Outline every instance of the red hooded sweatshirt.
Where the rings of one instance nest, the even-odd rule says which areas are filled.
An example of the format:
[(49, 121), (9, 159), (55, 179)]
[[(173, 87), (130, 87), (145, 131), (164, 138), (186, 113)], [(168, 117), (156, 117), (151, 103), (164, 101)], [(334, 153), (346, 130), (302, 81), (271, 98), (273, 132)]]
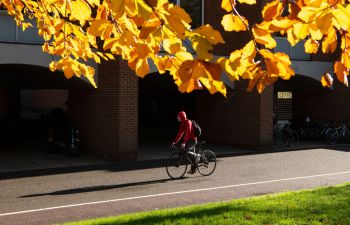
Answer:
[(182, 111), (178, 113), (178, 117), (180, 120), (180, 124), (178, 133), (175, 138), (174, 143), (178, 143), (182, 136), (184, 135), (184, 137), (182, 143), (186, 143), (190, 140), (196, 140), (197, 138), (195, 134), (193, 126), (191, 121), (187, 119), (186, 114), (184, 111)]

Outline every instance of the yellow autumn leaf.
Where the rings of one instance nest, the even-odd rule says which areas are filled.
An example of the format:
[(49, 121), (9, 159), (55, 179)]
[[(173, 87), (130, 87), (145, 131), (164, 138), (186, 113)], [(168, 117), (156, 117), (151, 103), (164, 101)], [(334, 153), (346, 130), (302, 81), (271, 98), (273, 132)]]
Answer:
[(221, 81), (222, 70), (221, 66), (215, 63), (203, 61), (200, 61), (200, 65), (204, 68), (204, 72), (205, 72), (207, 78), (217, 81)]
[(201, 77), (199, 79), (201, 82), (207, 89), (211, 94), (213, 94), (217, 92), (219, 92), (226, 97), (227, 92), (226, 87), (222, 81), (210, 80), (211, 79)]
[(309, 39), (305, 42), (304, 46), (305, 48), (305, 52), (308, 53), (312, 54), (317, 53), (319, 46), (319, 42), (315, 40), (311, 39)]
[(317, 19), (315, 22), (317, 27), (320, 31), (323, 34), (327, 34), (327, 33), (332, 25), (332, 20), (333, 16), (332, 13), (326, 13), (324, 14), (318, 18)]
[(300, 22), (293, 24), (293, 29), (296, 36), (300, 39), (304, 39), (308, 36), (309, 32), (309, 25), (301, 22)]
[(266, 4), (263, 9), (262, 14), (263, 17), (265, 21), (270, 21), (274, 18), (281, 15), (283, 10), (283, 6), (281, 1), (279, 0), (275, 0), (271, 2)]
[(71, 1), (72, 9), (71, 14), (69, 18), (72, 20), (77, 20), (79, 21), (81, 26), (84, 26), (87, 20), (89, 20), (91, 16), (91, 11), (90, 7), (85, 1), (81, 0)]
[(152, 59), (157, 68), (159, 73), (162, 74), (163, 74), (167, 71), (171, 70), (172, 66), (173, 68), (173, 63), (172, 63), (170, 58), (167, 56), (164, 57), (160, 56), (154, 56)]
[(257, 42), (260, 44), (262, 44), (267, 48), (271, 48), (269, 49), (275, 48), (277, 44), (275, 40), (271, 35), (269, 31), (267, 30), (262, 29), (256, 26), (255, 25), (252, 29), (252, 31), (256, 41)]
[(182, 50), (182, 51), (184, 50), (182, 46), (182, 40), (176, 37), (173, 37), (163, 40), (163, 44), (164, 50), (171, 54), (174, 54)]
[(88, 3), (92, 6), (100, 6), (100, 0), (87, 0)]
[(105, 31), (111, 26), (114, 26), (107, 20), (94, 20), (91, 24), (89, 30), (88, 28), (88, 32), (90, 35), (97, 36), (104, 36)]
[[(188, 14), (182, 9), (180, 11), (179, 7), (175, 6), (169, 10), (169, 15), (165, 15), (164, 18), (167, 24), (167, 27), (162, 31), (168, 31), (170, 35), (168, 36), (173, 36), (175, 32), (178, 37), (183, 38), (184, 38), (185, 33), (190, 27), (188, 21), (192, 21), (191, 20)], [(178, 15), (182, 15), (181, 17)]]
[(201, 26), (193, 31), (196, 33), (198, 33), (204, 36), (210, 43), (215, 45), (219, 43), (225, 43), (219, 31), (213, 29), (211, 25), (206, 24), (206, 25)]
[(192, 46), (198, 55), (198, 57), (199, 59), (208, 60), (212, 59), (213, 55), (208, 52), (213, 49), (213, 47), (211, 43), (201, 35), (196, 33), (195, 33), (190, 32), (186, 34), (186, 37), (192, 42)]
[[(247, 90), (250, 91), (252, 91), (259, 81), (266, 73), (264, 70), (264, 72), (260, 71), (256, 73), (252, 79), (250, 79)], [(259, 92), (261, 91), (259, 90), (258, 90)]]
[(243, 3), (251, 5), (256, 4), (256, 0), (238, 0), (238, 2), (243, 4)]
[(341, 63), (348, 69), (350, 69), (350, 49), (347, 49), (343, 51), (341, 55)]
[(336, 30), (332, 27), (331, 27), (328, 32), (326, 36), (327, 37), (323, 39), (322, 44), (322, 49), (323, 53), (327, 53), (329, 52), (333, 53), (336, 50), (337, 46), (337, 39)]
[(145, 77), (146, 75), (150, 73), (150, 70), (147, 59), (141, 59), (137, 61), (136, 65), (136, 69), (135, 71), (137, 75), (141, 77)]
[(125, 6), (125, 0), (110, 0), (112, 14), (113, 14), (114, 19), (118, 19), (119, 18), (124, 14)]
[(255, 44), (253, 40), (250, 41), (244, 46), (242, 50), (242, 54), (241, 61), (247, 61), (245, 60), (251, 61), (255, 58), (256, 54), (256, 48)]
[(341, 29), (348, 30), (350, 26), (350, 6), (348, 3), (344, 8), (341, 4), (337, 4), (336, 7), (338, 9), (335, 9), (331, 11), (336, 21), (335, 25), (339, 31), (340, 28)]
[(237, 0), (222, 0), (221, 4), (221, 8), (226, 10), (227, 12), (231, 12), (233, 10), (232, 5), (232, 3), (235, 7), (235, 1)]
[(182, 51), (180, 52), (178, 52), (175, 54), (176, 58), (183, 62), (187, 60), (192, 60), (194, 59), (192, 54), (188, 52)]
[(243, 22), (238, 15), (227, 14), (223, 16), (221, 23), (225, 30), (226, 31), (234, 31), (238, 32), (240, 31), (244, 31), (247, 29), (246, 26), (248, 23), (248, 22), (242, 15)]
[(311, 23), (309, 26), (309, 31), (312, 39), (317, 40), (321, 40), (323, 38), (323, 34), (320, 29), (318, 29), (317, 25), (315, 23)]
[(149, 19), (153, 12), (152, 8), (144, 1), (146, 0), (135, 0), (137, 12), (138, 12), (138, 15), (147, 20), (148, 19)]
[(346, 68), (341, 62), (337, 61), (336, 63), (335, 61), (334, 67), (334, 71), (336, 75), (338, 80), (346, 86), (348, 86), (348, 81), (347, 77), (349, 74), (349, 69)]
[(287, 39), (291, 45), (291, 46), (295, 46), (300, 40), (296, 34), (295, 33), (293, 28), (289, 28), (287, 31)]
[(275, 75), (282, 78), (286, 80), (290, 79), (290, 77), (294, 75), (294, 71), (291, 67), (291, 62), (289, 58), (289, 56), (284, 53), (279, 52), (275, 53), (273, 53), (267, 50), (263, 49), (259, 51), (259, 53), (264, 59), (266, 67), (267, 73), (271, 75)]
[(186, 23), (188, 23), (188, 24), (192, 22), (192, 20), (189, 14), (182, 8), (176, 5), (175, 5), (169, 9), (169, 13), (174, 15), (175, 16), (179, 18)]
[(327, 87), (331, 87), (333, 84), (333, 80), (332, 76), (328, 73), (327, 73), (323, 75), (321, 79), (322, 86)]
[(329, 4), (325, 2), (318, 1), (314, 1), (314, 2), (318, 2), (320, 3), (319, 6), (313, 7), (315, 6), (306, 6), (302, 7), (301, 11), (298, 13), (298, 17), (306, 23), (309, 23), (313, 21), (321, 15), (329, 6)]
[(282, 30), (286, 30), (290, 28), (289, 27), (293, 26), (294, 22), (295, 24), (296, 22), (295, 20), (291, 20), (288, 18), (276, 18), (271, 21), (271, 26), (270, 24), (269, 30), (273, 31), (274, 32), (278, 32)]
[(180, 92), (185, 93), (189, 93), (193, 91), (194, 90), (199, 90), (204, 88), (202, 86), (198, 79), (191, 79), (186, 82), (182, 83), (180, 83), (179, 90)]
[(161, 21), (157, 18), (155, 19), (151, 19), (147, 21), (147, 22), (142, 25), (141, 30), (139, 34), (139, 37), (142, 39), (146, 39), (148, 38), (150, 33), (155, 32), (161, 28)]

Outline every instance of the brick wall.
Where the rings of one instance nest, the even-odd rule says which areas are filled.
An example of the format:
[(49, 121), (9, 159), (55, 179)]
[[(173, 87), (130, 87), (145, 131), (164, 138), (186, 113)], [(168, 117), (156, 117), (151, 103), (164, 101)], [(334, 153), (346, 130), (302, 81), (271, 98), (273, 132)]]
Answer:
[(98, 88), (87, 90), (70, 90), (69, 95), (69, 111), (74, 123), (81, 131), (83, 149), (92, 152), (117, 159), (136, 159), (137, 139), (138, 107), (138, 85), (137, 78), (123, 61), (112, 61), (110, 62), (102, 62), (98, 68)]
[(294, 111), (293, 110), (294, 117), (298, 119), (302, 119), (306, 116), (310, 116), (311, 120), (317, 120), (321, 121), (328, 120), (332, 120), (336, 122), (342, 120), (350, 120), (350, 91), (347, 87), (340, 83), (336, 81), (333, 90), (326, 88), (322, 88), (320, 83), (318, 88), (311, 87), (307, 90), (297, 91), (299, 90), (294, 91), (293, 101), (293, 105)]
[(203, 129), (204, 138), (209, 141), (215, 143), (238, 145), (256, 148), (267, 148), (272, 145), (272, 120), (273, 88), (268, 88), (261, 96), (256, 92), (246, 92), (247, 82), (243, 81), (244, 82), (237, 82), (234, 90), (229, 91), (227, 99), (219, 95), (211, 95), (207, 93), (200, 93), (197, 97), (197, 118)]

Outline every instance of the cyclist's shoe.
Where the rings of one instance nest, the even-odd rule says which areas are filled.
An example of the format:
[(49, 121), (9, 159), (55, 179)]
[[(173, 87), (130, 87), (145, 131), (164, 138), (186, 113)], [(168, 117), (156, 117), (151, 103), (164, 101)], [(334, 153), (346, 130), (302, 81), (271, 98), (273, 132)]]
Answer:
[(193, 174), (196, 173), (196, 169), (190, 169), (187, 173), (189, 174)]

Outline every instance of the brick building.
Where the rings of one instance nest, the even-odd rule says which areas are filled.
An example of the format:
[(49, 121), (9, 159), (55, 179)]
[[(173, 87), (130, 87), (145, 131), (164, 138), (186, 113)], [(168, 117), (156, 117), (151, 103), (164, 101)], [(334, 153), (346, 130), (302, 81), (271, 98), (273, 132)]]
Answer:
[[(318, 55), (311, 57), (302, 51), (302, 43), (294, 48), (290, 47), (284, 38), (279, 38), (277, 50), (289, 53), (298, 76), (287, 82), (278, 81), (274, 86), (268, 88), (260, 95), (255, 91), (248, 94), (246, 81), (237, 82), (228, 92), (227, 99), (220, 95), (210, 95), (206, 90), (189, 94), (180, 94), (170, 76), (153, 73), (141, 80), (128, 67), (126, 62), (120, 60), (93, 65), (97, 72), (98, 89), (93, 89), (85, 82), (78, 79), (65, 80), (60, 72), (53, 75), (47, 67), (51, 58), (40, 53), (40, 39), (33, 39), (34, 33), (23, 34), (11, 23), (11, 29), (16, 29), (14, 36), (0, 33), (0, 50), (0, 65), (3, 72), (0, 81), (0, 117), (7, 121), (11, 118), (20, 118), (26, 108), (49, 108), (52, 103), (64, 106), (65, 101), (73, 124), (81, 129), (83, 149), (120, 160), (132, 160), (137, 158), (137, 150), (140, 143), (160, 141), (170, 141), (177, 129), (176, 113), (180, 110), (184, 110), (202, 126), (205, 138), (208, 142), (244, 146), (257, 149), (269, 149), (273, 144), (273, 107), (278, 106), (280, 119), (300, 119), (307, 115), (316, 119), (328, 119), (339, 120), (350, 119), (346, 107), (350, 99), (348, 89), (336, 82), (332, 90), (321, 87), (319, 80), (324, 71), (333, 59), (332, 56), (324, 56)], [(219, 55), (227, 55), (233, 50), (243, 47), (250, 37), (246, 32), (234, 33), (224, 32), (221, 26), (223, 11), (217, 1), (205, 0), (188, 1), (172, 0), (189, 10), (194, 18), (195, 24), (208, 23), (222, 32), (226, 44), (216, 47), (214, 54)], [(250, 22), (255, 23), (261, 20), (261, 3), (253, 6), (243, 5), (238, 9)], [(9, 17), (2, 13), (0, 21), (10, 27)], [(35, 99), (40, 99), (40, 104), (35, 106)], [(12, 54), (10, 58), (7, 49), (11, 49)], [(52, 98), (44, 105), (46, 98)], [(5, 76), (10, 73), (15, 75)]]

